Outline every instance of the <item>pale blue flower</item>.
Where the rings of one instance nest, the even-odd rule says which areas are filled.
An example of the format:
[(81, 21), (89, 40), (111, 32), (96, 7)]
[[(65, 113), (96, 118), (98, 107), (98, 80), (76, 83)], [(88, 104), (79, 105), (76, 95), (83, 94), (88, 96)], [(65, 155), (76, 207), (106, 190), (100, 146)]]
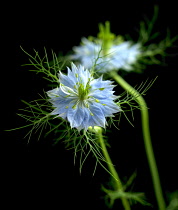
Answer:
[(83, 38), (82, 39), (82, 44), (81, 46), (77, 46), (73, 47), (75, 54), (71, 55), (70, 58), (72, 60), (79, 60), (82, 65), (89, 69), (94, 65), (97, 58), (98, 58), (97, 64), (102, 62), (102, 59), (97, 57), (99, 57), (99, 56), (101, 49), (101, 45), (88, 40), (89, 39)]
[[(138, 58), (141, 54), (141, 48), (140, 44), (136, 44), (132, 45), (131, 42), (127, 41), (123, 42), (119, 44), (118, 45), (114, 44), (108, 49), (102, 49), (102, 42), (98, 40), (98, 44), (95, 43), (85, 38), (82, 38), (82, 45), (73, 47), (74, 54), (70, 57), (73, 60), (77, 60), (83, 65), (87, 68), (90, 68), (95, 64), (98, 71), (102, 73), (114, 70), (124, 69), (123, 70), (129, 71), (133, 70), (132, 65), (136, 63), (138, 59)], [(104, 54), (103, 52), (108, 52)]]
[(69, 67), (67, 76), (60, 72), (59, 77), (60, 87), (54, 89), (47, 92), (49, 99), (53, 106), (55, 108), (51, 114), (69, 121), (71, 128), (76, 127), (79, 131), (83, 129), (87, 130), (89, 126), (100, 126), (104, 128), (107, 124), (106, 117), (114, 117), (113, 113), (121, 112), (121, 108), (113, 101), (117, 98), (114, 94), (113, 88), (114, 86), (110, 80), (103, 81), (102, 76), (97, 79), (94, 79), (91, 73), (81, 65), (77, 68), (72, 62), (71, 69)]
[(141, 54), (141, 48), (140, 44), (136, 44), (132, 45), (131, 44), (129, 41), (125, 41), (118, 45), (114, 45), (110, 48), (109, 52), (110, 60), (111, 63), (108, 63), (108, 70), (117, 69), (122, 69), (127, 71), (131, 71), (132, 69), (132, 65), (136, 63), (138, 59), (138, 58)]

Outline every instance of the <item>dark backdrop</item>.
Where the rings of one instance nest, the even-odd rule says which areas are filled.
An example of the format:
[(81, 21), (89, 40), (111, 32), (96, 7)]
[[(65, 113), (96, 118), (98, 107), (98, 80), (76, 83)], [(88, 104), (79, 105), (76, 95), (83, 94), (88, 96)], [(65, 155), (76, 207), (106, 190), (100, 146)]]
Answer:
[[(118, 34), (128, 34), (134, 38), (138, 37), (135, 30), (145, 15), (151, 18), (153, 13), (153, 8), (156, 3), (159, 7), (159, 16), (154, 30), (161, 32), (160, 39), (166, 37), (166, 28), (170, 29), (172, 36), (177, 36), (177, 13), (176, 4), (172, 0), (168, 2), (160, 1), (147, 1), (123, 1), (95, 2), (85, 1), (77, 3), (65, 2), (47, 2), (39, 6), (35, 3), (27, 3), (11, 5), (12, 13), (8, 8), (6, 14), (9, 17), (7, 21), (3, 21), (4, 25), (2, 44), (5, 44), (5, 48), (2, 52), (4, 56), (1, 80), (1, 99), (3, 119), (1, 128), (3, 135), (1, 139), (2, 147), (2, 170), (3, 176), (2, 183), (4, 187), (2, 192), (7, 206), (11, 205), (20, 209), (34, 208), (61, 209), (107, 209), (104, 204), (103, 195), (100, 188), (108, 182), (109, 175), (99, 166), (94, 176), (92, 176), (94, 165), (93, 157), (89, 157), (84, 165), (82, 174), (79, 173), (79, 162), (74, 167), (73, 158), (73, 150), (65, 150), (65, 144), (61, 142), (54, 147), (51, 142), (52, 136), (38, 140), (35, 135), (31, 137), (31, 141), (27, 144), (27, 140), (23, 138), (28, 129), (7, 132), (3, 130), (24, 125), (22, 119), (15, 115), (22, 106), (21, 99), (28, 101), (38, 98), (38, 94), (46, 87), (46, 82), (40, 76), (28, 71), (28, 67), (22, 67), (21, 64), (28, 63), (28, 57), (21, 51), (20, 46), (30, 53), (35, 49), (43, 55), (43, 47), (49, 50), (53, 49), (56, 53), (61, 52), (65, 55), (74, 46), (79, 44), (82, 36), (86, 37), (90, 35), (96, 36), (99, 22), (111, 21), (111, 32)], [(162, 67), (154, 65), (147, 68), (144, 74), (131, 73), (124, 78), (133, 85), (137, 85), (148, 78), (153, 79), (159, 76), (152, 88), (147, 93), (146, 98), (150, 112), (150, 123), (152, 139), (164, 193), (175, 191), (178, 187), (177, 180), (177, 122), (177, 107), (176, 103), (177, 91), (177, 56), (166, 57), (167, 66)], [(136, 170), (137, 176), (134, 182), (133, 191), (146, 192), (149, 201), (155, 205), (155, 201), (141, 133), (140, 120), (140, 113), (136, 110), (135, 115), (134, 128), (123, 118), (120, 124), (120, 130), (113, 129), (109, 139), (111, 146), (109, 150), (112, 159), (122, 179), (127, 178)], [(149, 208), (136, 205), (132, 209), (149, 209)], [(113, 209), (117, 209), (120, 204), (117, 202)], [(178, 48), (169, 50), (175, 54)]]

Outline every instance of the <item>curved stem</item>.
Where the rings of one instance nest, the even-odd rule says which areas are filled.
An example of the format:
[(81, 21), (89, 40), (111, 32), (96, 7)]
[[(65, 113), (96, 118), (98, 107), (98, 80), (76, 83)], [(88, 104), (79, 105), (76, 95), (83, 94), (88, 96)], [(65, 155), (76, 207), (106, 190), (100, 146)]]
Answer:
[(153, 185), (158, 206), (160, 210), (164, 210), (167, 208), (166, 207), (163, 195), (158, 171), (154, 154), (151, 140), (149, 126), (149, 116), (148, 112), (147, 105), (144, 99), (139, 93), (137, 90), (136, 90), (130, 85), (119, 75), (115, 72), (113, 72), (115, 71), (111, 72), (111, 76), (117, 81), (120, 86), (124, 89), (131, 95), (134, 97), (140, 108), (141, 114), (142, 126), (143, 136), (145, 147), (147, 157), (149, 165), (152, 178)]
[[(102, 133), (102, 128), (98, 127), (97, 128), (95, 131), (98, 137), (99, 142), (101, 146), (103, 154), (106, 160), (106, 162), (108, 166), (110, 172), (114, 178), (116, 189), (117, 190), (123, 191), (123, 187), (117, 172), (116, 171), (110, 157), (105, 144)], [(128, 201), (125, 197), (121, 197), (121, 200), (125, 210), (131, 210), (130, 205)]]

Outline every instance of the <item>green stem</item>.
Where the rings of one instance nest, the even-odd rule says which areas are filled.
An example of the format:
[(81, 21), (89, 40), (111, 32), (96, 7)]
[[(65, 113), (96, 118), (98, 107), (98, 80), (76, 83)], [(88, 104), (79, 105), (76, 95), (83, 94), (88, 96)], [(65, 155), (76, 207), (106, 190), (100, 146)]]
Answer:
[[(97, 126), (96, 133), (98, 137), (99, 141), (99, 142), (101, 146), (103, 154), (106, 160), (106, 162), (108, 166), (110, 172), (114, 178), (115, 182), (116, 190), (124, 191), (123, 188), (123, 187), (117, 172), (116, 171), (110, 157), (105, 144), (102, 133), (102, 128), (98, 127)], [(121, 197), (121, 200), (125, 210), (131, 210), (130, 205), (128, 201), (125, 197)]]
[(134, 97), (140, 108), (141, 113), (142, 127), (143, 132), (143, 136), (145, 147), (147, 157), (149, 165), (152, 178), (153, 185), (158, 206), (160, 210), (164, 210), (167, 208), (166, 207), (162, 191), (160, 181), (159, 175), (153, 150), (150, 134), (149, 125), (149, 116), (148, 112), (147, 105), (144, 99), (139, 93), (137, 90), (136, 90), (130, 85), (119, 75), (115, 72), (114, 71), (110, 73), (113, 78), (117, 81), (120, 86), (124, 89), (131, 95)]

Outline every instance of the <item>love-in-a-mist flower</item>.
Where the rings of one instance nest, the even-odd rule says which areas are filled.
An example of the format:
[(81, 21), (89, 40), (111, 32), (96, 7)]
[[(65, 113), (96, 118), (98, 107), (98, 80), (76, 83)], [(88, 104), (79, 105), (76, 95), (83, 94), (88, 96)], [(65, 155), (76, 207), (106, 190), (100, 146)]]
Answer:
[(109, 80), (103, 81), (102, 76), (96, 79), (92, 75), (89, 70), (85, 69), (81, 65), (77, 67), (77, 66), (72, 63), (71, 68), (72, 69), (68, 68), (68, 72), (66, 76), (63, 73), (59, 72), (59, 79), (60, 85), (59, 87), (49, 91), (47, 93), (50, 98), (49, 100), (53, 105), (54, 109), (51, 114), (69, 121), (71, 128), (76, 127), (79, 131), (83, 129), (87, 130), (91, 126), (98, 126), (105, 127), (107, 124), (106, 117), (114, 117), (113, 113), (121, 112), (121, 108), (113, 101), (117, 98), (114, 94), (112, 82)]
[(95, 63), (95, 67), (99, 72), (104, 73), (108, 71), (115, 70), (124, 69), (122, 70), (130, 71), (134, 68), (131, 66), (137, 62), (139, 55), (141, 55), (141, 48), (140, 44), (133, 44), (132, 45), (130, 41), (125, 41), (119, 44), (111, 44), (111, 46), (107, 49), (102, 48), (104, 47), (102, 40), (97, 40), (97, 43), (96, 43), (85, 38), (82, 38), (82, 45), (73, 47), (74, 54), (70, 56), (72, 60), (77, 60), (83, 65), (87, 67), (85, 68), (91, 68)]

